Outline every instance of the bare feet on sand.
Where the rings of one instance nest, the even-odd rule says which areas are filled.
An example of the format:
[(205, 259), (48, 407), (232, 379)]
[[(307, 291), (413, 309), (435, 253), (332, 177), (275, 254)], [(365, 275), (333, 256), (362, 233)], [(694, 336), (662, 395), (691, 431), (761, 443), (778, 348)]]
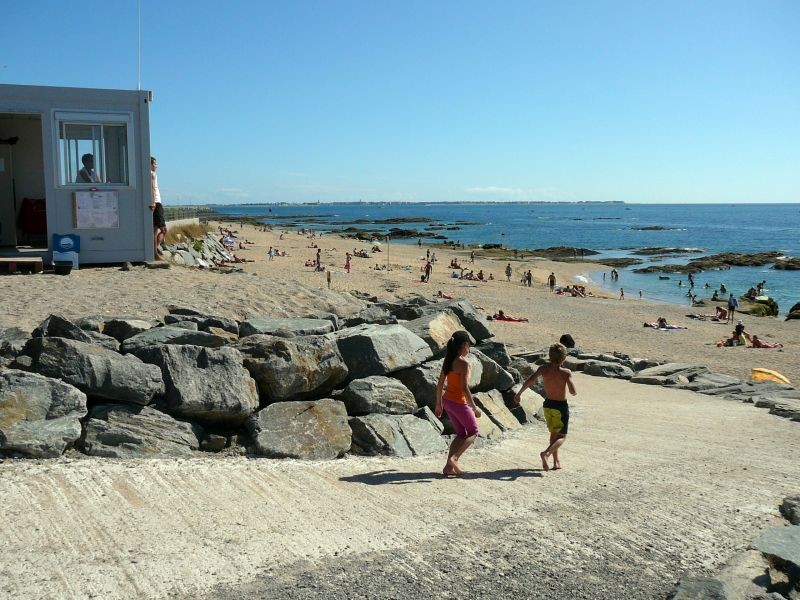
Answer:
[(448, 461), (445, 467), (442, 472), (445, 477), (458, 477), (463, 475), (463, 471), (459, 468), (455, 459), (451, 458)]
[(548, 471), (550, 470), (550, 468), (547, 461), (547, 453), (545, 452), (540, 452), (540, 457), (542, 461), (542, 466), (543, 470)]

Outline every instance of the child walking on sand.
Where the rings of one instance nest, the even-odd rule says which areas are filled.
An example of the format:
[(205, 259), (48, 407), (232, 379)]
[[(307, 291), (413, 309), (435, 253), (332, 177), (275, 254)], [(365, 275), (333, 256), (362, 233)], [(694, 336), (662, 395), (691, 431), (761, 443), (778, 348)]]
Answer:
[(465, 331), (455, 331), (447, 343), (446, 353), (436, 389), (436, 398), (435, 415), (440, 418), (444, 410), (452, 423), (456, 436), (450, 446), (447, 461), (442, 473), (447, 477), (456, 477), (464, 474), (457, 464), (461, 456), (474, 441), (479, 432), (476, 419), (482, 415), (476, 405), (468, 386), (470, 371), (466, 358), (469, 353), (471, 344), (471, 336)]
[(562, 367), (567, 355), (566, 347), (559, 342), (549, 347), (549, 364), (539, 367), (524, 383), (520, 389), (515, 395), (514, 401), (518, 406), (522, 393), (534, 384), (540, 376), (543, 380), (546, 396), (543, 406), (545, 419), (550, 433), (550, 444), (540, 455), (542, 462), (542, 466), (545, 471), (549, 470), (548, 457), (553, 456), (553, 469), (560, 469), (561, 465), (558, 453), (559, 448), (565, 443), (569, 420), (569, 409), (566, 397), (567, 388), (573, 396), (577, 393), (571, 377), (572, 373), (569, 369)]

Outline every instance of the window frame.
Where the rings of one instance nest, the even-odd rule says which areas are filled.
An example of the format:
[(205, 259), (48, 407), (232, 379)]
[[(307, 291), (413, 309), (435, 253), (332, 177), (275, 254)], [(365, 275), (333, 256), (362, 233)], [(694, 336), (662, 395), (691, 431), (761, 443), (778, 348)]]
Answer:
[[(136, 146), (134, 137), (133, 112), (109, 111), (73, 111), (55, 110), (53, 116), (53, 134), (55, 187), (59, 189), (88, 189), (95, 188), (99, 190), (118, 189), (136, 189)], [(103, 126), (126, 126), (127, 160), (127, 168), (128, 182), (96, 183), (70, 182), (62, 183), (62, 179), (67, 179), (64, 170), (64, 159), (62, 155), (61, 130), (64, 125)]]

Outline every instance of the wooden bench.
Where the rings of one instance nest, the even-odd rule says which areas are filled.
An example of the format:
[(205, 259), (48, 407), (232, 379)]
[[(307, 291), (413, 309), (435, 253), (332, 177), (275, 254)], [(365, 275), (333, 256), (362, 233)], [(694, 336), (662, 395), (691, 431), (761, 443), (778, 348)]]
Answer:
[(18, 265), (19, 266), (31, 267), (34, 273), (42, 272), (43, 268), (43, 262), (41, 257), (0, 257), (0, 265), (7, 265), (7, 272), (10, 274), (16, 273)]

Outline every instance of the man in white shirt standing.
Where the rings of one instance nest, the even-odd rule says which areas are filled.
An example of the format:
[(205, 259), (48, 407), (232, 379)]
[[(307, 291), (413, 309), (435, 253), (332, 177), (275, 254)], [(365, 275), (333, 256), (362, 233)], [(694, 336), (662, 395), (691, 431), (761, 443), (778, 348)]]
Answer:
[(155, 157), (151, 156), (151, 185), (152, 203), (149, 208), (153, 211), (154, 245), (154, 256), (155, 260), (164, 260), (159, 250), (161, 244), (167, 232), (166, 222), (157, 179), (157, 161)]

